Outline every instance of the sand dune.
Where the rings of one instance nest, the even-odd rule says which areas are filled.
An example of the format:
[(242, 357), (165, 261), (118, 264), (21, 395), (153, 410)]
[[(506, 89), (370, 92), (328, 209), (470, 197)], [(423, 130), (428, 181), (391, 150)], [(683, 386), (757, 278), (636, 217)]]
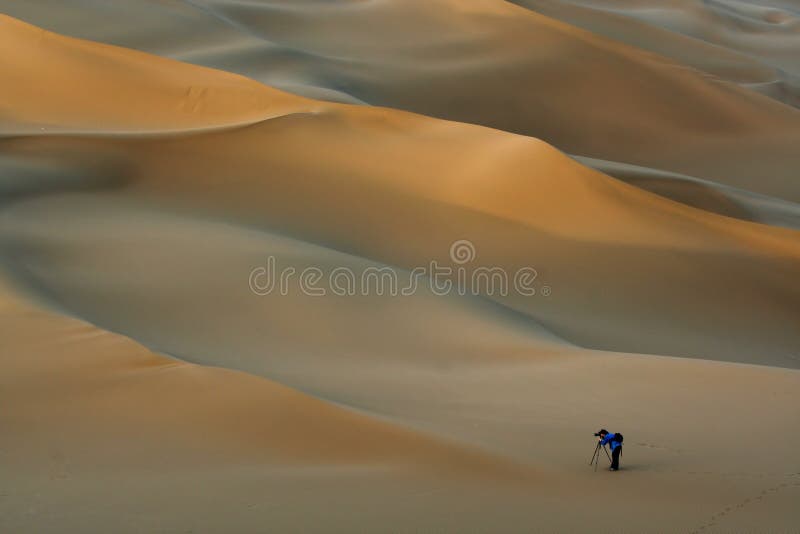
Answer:
[[(794, 201), (800, 198), (796, 187), (797, 145), (800, 140), (800, 112), (772, 100), (714, 79), (670, 60), (585, 31), (504, 1), (421, 0), (377, 2), (334, 2), (323, 9), (313, 0), (243, 2), (194, 0), (188, 3), (133, 7), (122, 1), (120, 9), (139, 23), (136, 32), (113, 30), (120, 22), (109, 18), (114, 8), (102, 10), (44, 4), (7, 6), (10, 13), (65, 32), (110, 41), (241, 73), (277, 87), (313, 97), (394, 107), (441, 118), (479, 124), (540, 138), (561, 150), (577, 155), (658, 168)], [(199, 28), (209, 32), (208, 51), (194, 45)], [(91, 27), (68, 16), (76, 10), (97, 20)]]
[[(40, 133), (130, 133), (183, 131), (250, 123), (283, 114), (286, 110), (311, 105), (302, 99), (285, 94), (239, 76), (185, 65), (128, 50), (58, 36), (0, 14), (3, 52), (0, 67), (15, 83), (3, 84), (0, 135), (13, 135)], [(16, 47), (24, 47), (25, 54), (16, 53)]]
[(794, 203), (709, 181), (650, 168), (589, 158), (577, 157), (576, 159), (583, 164), (633, 185), (681, 203), (725, 216), (772, 225), (796, 229), (800, 229), (800, 206)]
[[(165, 360), (127, 340), (74, 320), (35, 309), (4, 289), (2, 307), (4, 343), (3, 360), (4, 429), (2, 499), (3, 527), (17, 532), (139, 530), (145, 529), (258, 530), (265, 524), (278, 528), (402, 530), (426, 527), (459, 531), (466, 523), (479, 530), (519, 531), (532, 524), (547, 531), (598, 529), (611, 532), (619, 521), (619, 500), (638, 505), (624, 515), (625, 524), (636, 530), (686, 530), (710, 524), (722, 532), (732, 529), (789, 528), (795, 520), (796, 467), (786, 464), (797, 438), (796, 427), (775, 424), (796, 417), (798, 373), (779, 369), (677, 359), (574, 352), (521, 365), (493, 362), (432, 370), (394, 363), (388, 354), (375, 361), (374, 374), (339, 360), (340, 372), (318, 377), (317, 389), (327, 389), (327, 396), (371, 412), (368, 417), (246, 375)], [(580, 430), (610, 416), (606, 403), (618, 405), (610, 423), (636, 425), (636, 440), (625, 450), (626, 478), (608, 492), (609, 479), (583, 465), (592, 445)], [(772, 453), (754, 465), (748, 460), (764, 434), (776, 437)], [(216, 365), (230, 365), (229, 355), (218, 355)], [(741, 422), (747, 421), (749, 433), (741, 435)]]
[[(606, 11), (645, 22), (651, 25), (746, 54), (796, 77), (800, 68), (795, 49), (800, 41), (797, 3), (789, 1), (746, 2), (738, 0), (718, 0), (700, 3), (665, 0), (651, 0), (641, 5), (628, 1), (587, 1), (577, 0), (576, 4), (587, 6), (601, 12)], [(526, 3), (530, 0), (523, 0), (519, 3)]]
[[(799, 65), (789, 52), (798, 43), (796, 25), (788, 22), (795, 16), (778, 6), (760, 6), (750, 3), (730, 1), (709, 2), (702, 4), (687, 2), (646, 2), (639, 6), (616, 2), (561, 2), (546, 0), (515, 0), (515, 4), (604, 36), (666, 57), (721, 79), (735, 83), (793, 106), (798, 106), (800, 93), (798, 83)], [(763, 44), (785, 42), (783, 46), (769, 46), (765, 49)], [(748, 28), (742, 32), (744, 23)]]
[[(4, 149), (21, 157), (50, 159), (66, 153), (64, 166), (78, 165), (92, 154), (114, 154), (113, 175), (125, 176), (123, 193), (178, 209), (288, 235), (408, 271), (433, 259), (448, 261), (449, 244), (468, 234), (480, 257), (465, 268), (500, 267), (511, 273), (529, 266), (558, 294), (556, 299), (481, 294), (535, 320), (560, 337), (585, 347), (796, 366), (798, 310), (796, 276), (800, 251), (796, 231), (747, 223), (682, 206), (586, 169), (541, 142), (494, 131), (366, 108), (351, 108), (311, 115), (292, 115), (234, 131), (165, 140), (36, 139), (7, 141)], [(6, 221), (19, 270), (48, 272), (41, 284), (50, 292), (80, 284), (72, 293), (85, 298), (93, 289), (82, 287), (83, 269), (50, 259), (67, 243), (81, 244), (84, 226), (102, 206), (71, 210), (26, 204), (6, 210)], [(235, 272), (244, 273), (265, 262), (274, 249), (266, 243), (245, 265)], [(70, 228), (69, 221), (55, 217), (60, 212), (82, 214), (73, 237), (55, 237)], [(101, 324), (119, 312), (115, 303), (110, 308), (92, 306), (90, 316)], [(110, 232), (98, 237), (111, 248), (124, 243), (103, 224), (104, 215), (93, 224)], [(731, 298), (745, 308), (758, 308), (758, 318), (728, 306)], [(222, 293), (231, 295), (238, 284), (247, 296), (239, 274)], [(164, 273), (158, 261), (148, 276), (149, 284)], [(158, 320), (147, 328), (169, 335)], [(136, 294), (132, 280), (116, 285)], [(67, 252), (59, 254), (79, 261), (87, 255)], [(114, 277), (127, 268), (124, 264), (107, 272)], [(330, 306), (311, 297), (307, 306)], [(144, 243), (130, 247), (138, 253), (150, 247)], [(726, 276), (709, 279), (706, 272), (724, 272)], [(162, 291), (168, 295), (172, 284), (167, 276)], [(315, 158), (305, 156), (309, 146), (315, 147)], [(194, 256), (186, 265), (207, 262)], [(308, 335), (301, 330), (297, 341), (302, 344)], [(413, 136), (397, 136), (399, 131), (413, 132)], [(337, 263), (320, 257), (324, 266)]]
[[(16, 407), (10, 428), (11, 438), (23, 443), (62, 434), (59, 445), (82, 469), (97, 470), (114, 469), (115, 465), (149, 466), (154, 456), (169, 461), (165, 467), (195, 466), (227, 460), (234, 453), (265, 465), (323, 465), (356, 464), (373, 465), (379, 469), (433, 470), (441, 475), (484, 477), (515, 480), (534, 476), (523, 467), (453, 446), (307, 396), (272, 382), (217, 368), (195, 366), (151, 353), (131, 341), (82, 323), (21, 305), (6, 295), (4, 306), (4, 337), (13, 341), (4, 349), (4, 398)], [(87, 434), (97, 441), (97, 451), (84, 451)], [(30, 399), (31, 388), (51, 391), (43, 398)], [(52, 341), (40, 340), (42, 330), (53, 336)], [(34, 428), (24, 422), (38, 420)], [(221, 430), (210, 436), (208, 428)], [(108, 457), (97, 457), (98, 450)]]
[[(654, 4), (525, 1), (344, 1), (0, 2), (0, 530), (12, 532), (784, 532), (796, 527), (800, 469), (794, 451), (800, 421), (800, 213), (797, 110), (774, 99), (792, 102), (793, 6), (732, 3)], [(486, 267), (506, 274), (534, 268), (534, 295), (482, 286), (466, 292), (457, 268), (446, 279), (454, 289), (440, 295), (429, 271), (406, 296), (379, 290), (337, 294), (331, 273), (375, 270), (408, 281), (418, 267), (438, 264), (462, 269), (466, 278)], [(296, 285), (261, 293), (252, 277), (273, 258), (279, 269), (319, 268), (322, 296)], [(595, 472), (587, 464), (598, 425), (627, 434), (621, 473)], [(126, 48), (53, 34), (30, 23)], [(761, 95), (746, 88), (755, 84), (780, 84)], [(452, 250), (468, 241), (466, 260)]]

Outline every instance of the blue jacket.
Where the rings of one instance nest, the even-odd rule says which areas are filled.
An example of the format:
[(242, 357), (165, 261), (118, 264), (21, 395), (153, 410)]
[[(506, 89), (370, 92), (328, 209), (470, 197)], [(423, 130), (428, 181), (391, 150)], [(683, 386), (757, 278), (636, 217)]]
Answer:
[(605, 446), (606, 444), (610, 442), (611, 444), (611, 449), (612, 451), (621, 445), (619, 442), (614, 440), (616, 434), (612, 433), (608, 433), (600, 442), (601, 446)]

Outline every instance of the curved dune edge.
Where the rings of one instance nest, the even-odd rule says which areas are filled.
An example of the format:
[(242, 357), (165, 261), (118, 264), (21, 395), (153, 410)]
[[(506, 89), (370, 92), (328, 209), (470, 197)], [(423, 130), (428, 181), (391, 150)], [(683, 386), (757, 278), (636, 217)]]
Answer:
[[(0, 115), (8, 130), (0, 142), (0, 461), (0, 530), (12, 532), (252, 532), (273, 531), (598, 532), (728, 532), (789, 531), (799, 523), (800, 467), (796, 465), (800, 387), (798, 348), (800, 248), (799, 232), (720, 216), (717, 212), (747, 207), (741, 218), (789, 216), (781, 203), (711, 183), (683, 199), (691, 208), (591, 170), (538, 139), (386, 109), (290, 100), (267, 87), (201, 69), (169, 78), (187, 65), (149, 67), (147, 57), (44, 35), (43, 42), (90, 72), (81, 91), (51, 87), (61, 130), (42, 134), (39, 111), (22, 89), (7, 90), (28, 116)], [(535, 267), (553, 294), (531, 298), (418, 294), (408, 299), (255, 295), (247, 275), (271, 253), (297, 267), (386, 266), (403, 271), (434, 259), (446, 262), (456, 239), (469, 239), (478, 253), (469, 266)], [(752, 169), (770, 162), (759, 188), (790, 199), (797, 191), (793, 163), (793, 119), (778, 120), (759, 97), (739, 116), (736, 97), (728, 101), (744, 130), (717, 130), (683, 170), (672, 154), (644, 154), (649, 170), (593, 161), (630, 176), (676, 181), (675, 169), (709, 179), (735, 167), (730, 183), (759, 181)], [(387, 7), (427, 15), (416, 20), (393, 17), (386, 38), (431, 35), (458, 50), (475, 14), (506, 22), (516, 10), (494, 0), (353, 2), (215, 1), (262, 27), (276, 19), (251, 17), (266, 6), (291, 37), (313, 11), (321, 24)], [(493, 61), (458, 63), (449, 53), (426, 64), (404, 63), (413, 72), (434, 72), (449, 65), (453, 86), (476, 87), (496, 58), (492, 39), (470, 42)], [(103, 73), (126, 65), (147, 77), (130, 81), (160, 115), (114, 108)], [(624, 431), (627, 442), (620, 473), (594, 472), (587, 464), (598, 426)], [(192, 115), (185, 116), (184, 74), (215, 88)], [(531, 20), (562, 36), (585, 34), (527, 14), (508, 36), (536, 35)], [(459, 102), (446, 109), (433, 102), (436, 113), (492, 117), (497, 103), (480, 110)], [(455, 33), (440, 35), (437, 16), (453, 5)], [(574, 42), (556, 39), (554, 48), (531, 48), (562, 60)], [(1, 53), (14, 75), (27, 76), (29, 66)], [(661, 136), (687, 148), (697, 140), (678, 138), (681, 126)], [(691, 86), (712, 100), (719, 84)], [(340, 28), (329, 35), (311, 28), (312, 39), (341, 38)], [(47, 311), (48, 306), (98, 326)], [(262, 116), (236, 106), (251, 103)], [(521, 115), (516, 128), (536, 115)]]
[(238, 75), (191, 65), (127, 49), (61, 36), (0, 14), (0, 46), (6, 51), (0, 55), (0, 69), (13, 78), (13, 83), (3, 83), (0, 89), (0, 135), (19, 135), (63, 133), (121, 134), (142, 133), (173, 133), (243, 125), (292, 112), (313, 111), (319, 104), (263, 85)]
[[(668, 170), (792, 201), (800, 199), (795, 170), (799, 162), (795, 148), (800, 138), (799, 111), (746, 90), (712, 80), (708, 76), (663, 58), (576, 28), (512, 4), (490, 0), (467, 7), (462, 2), (443, 1), (371, 2), (352, 10), (337, 4), (324, 19), (313, 15), (318, 3), (294, 5), (211, 2), (210, 11), (220, 12), (257, 42), (267, 43), (275, 78), (256, 78), (295, 87), (317, 83), (304, 77), (322, 78), (322, 90), (347, 88), (356, 100), (494, 128), (540, 138), (568, 153)], [(221, 106), (213, 109), (224, 114), (231, 95), (243, 90), (256, 107), (270, 106), (273, 99), (283, 102), (287, 95), (271, 89), (260, 95), (249, 94), (249, 89), (240, 88), (235, 91), (219, 90)], [(397, 31), (397, 21), (412, 20), (419, 23), (412, 48), (407, 46), (410, 35)], [(357, 45), (369, 37), (364, 31), (381, 35), (382, 47)], [(84, 131), (95, 131), (94, 125), (74, 114), (64, 119), (75, 120)], [(174, 89), (191, 104), (186, 85)], [(300, 108), (324, 105), (301, 100)], [(246, 53), (242, 61), (233, 61), (231, 68), (248, 63)], [(132, 108), (136, 109), (136, 99), (125, 99)], [(294, 73), (300, 73), (300, 79), (292, 82)]]
[[(132, 341), (78, 321), (40, 310), (18, 300), (3, 286), (0, 304), (2, 335), (6, 341), (1, 359), (4, 402), (10, 407), (3, 414), (7, 450), (25, 442), (49, 439), (64, 432), (58, 446), (82, 470), (128, 469), (135, 465), (152, 467), (163, 462), (176, 466), (207, 465), (222, 462), (307, 466), (364, 466), (380, 470), (407, 470), (422, 476), (477, 477), (518, 483), (537, 479), (531, 468), (442, 441), (334, 405), (270, 381), (239, 372), (178, 362), (153, 353)], [(42, 395), (31, 398), (30, 391), (42, 391)], [(89, 451), (80, 449), (91, 439)]]
[[(711, 2), (695, 3), (672, 2), (668, 0), (653, 0), (646, 5), (628, 1), (618, 2), (609, 2), (602, 0), (577, 0), (574, 4), (593, 11), (601, 18), (608, 15), (614, 15), (677, 34), (682, 34), (718, 47), (748, 55), (765, 64), (795, 75), (799, 72), (794, 50), (800, 41), (797, 30), (799, 19), (796, 7), (780, 0), (754, 3), (736, 0), (716, 0)], [(536, 2), (531, 0), (515, 0), (518, 4), (536, 6)]]
[[(0, 300), (1, 330), (14, 332), (15, 343), (0, 355), (4, 401), (10, 406), (0, 417), (7, 432), (2, 451), (7, 475), (1, 483), (2, 506), (34, 501), (49, 508), (46, 518), (12, 507), (3, 514), (3, 524), (21, 532), (86, 525), (86, 512), (72, 501), (77, 494), (108, 512), (91, 513), (91, 532), (113, 526), (122, 533), (140, 531), (149, 514), (156, 513), (160, 525), (190, 525), (201, 519), (210, 531), (252, 524), (239, 503), (257, 507), (259, 525), (266, 521), (262, 507), (279, 506), (269, 513), (269, 525), (335, 528), (368, 524), (382, 532), (397, 520), (410, 527), (437, 525), (453, 530), (468, 524), (482, 530), (505, 520), (554, 532), (591, 526), (600, 531), (618, 524), (618, 515), (606, 513), (621, 499), (638, 505), (627, 512), (626, 523), (643, 532), (695, 528), (713, 517), (724, 526), (756, 523), (780, 529), (792, 524), (794, 502), (782, 499), (793, 494), (796, 473), (784, 461), (797, 437), (795, 427), (780, 424), (797, 398), (799, 374), (771, 368), (665, 358), (596, 354), (541, 362), (534, 367), (481, 368), (476, 375), (464, 368), (448, 373), (449, 388), (430, 390), (430, 376), (420, 385), (415, 377), (383, 372), (380, 379), (367, 374), (344, 386), (353, 394), (361, 387), (378, 413), (393, 405), (394, 418), (461, 439), (467, 447), (428, 438), (324, 403), (268, 381), (224, 370), (174, 363), (141, 348), (129, 340), (21, 303), (4, 288)], [(611, 424), (637, 421), (624, 457), (626, 468), (610, 493), (608, 473), (596, 473), (586, 465), (592, 442), (586, 431), (606, 411), (595, 396), (610, 388), (618, 408)], [(766, 513), (720, 519), (717, 511), (767, 491)], [(764, 432), (776, 438), (772, 454), (753, 467), (746, 460)], [(333, 499), (348, 513), (324, 519), (303, 512)], [(489, 445), (500, 457), (471, 452), (475, 444)], [(551, 404), (557, 403), (566, 420), (553, 420)], [(735, 418), (727, 418), (733, 401), (743, 403)], [(148, 508), (146, 513), (131, 512), (131, 503)], [(209, 527), (221, 514), (227, 526)], [(122, 478), (126, 481), (110, 493), (107, 487)], [(449, 402), (464, 406), (464, 411), (452, 412)], [(486, 409), (504, 417), (486, 420)], [(601, 368), (610, 378), (597, 383)], [(371, 502), (370, 515), (363, 515), (365, 502)], [(662, 510), (665, 498), (671, 501), (670, 511)], [(741, 447), (726, 448), (734, 437)], [(636, 395), (638, 403), (619, 402)], [(712, 415), (715, 433), (707, 433)], [(741, 435), (744, 422), (752, 433)], [(771, 409), (772, 417), (758, 416)]]
[(800, 229), (800, 205), (790, 202), (758, 194), (709, 181), (655, 169), (626, 164), (576, 156), (575, 159), (582, 164), (637, 187), (692, 207), (725, 216), (769, 225), (780, 226), (796, 230)]
[[(526, 265), (537, 269), (543, 282), (559, 291), (553, 299), (483, 295), (530, 317), (560, 337), (581, 346), (616, 351), (710, 358), (796, 367), (792, 356), (798, 343), (796, 293), (790, 281), (797, 273), (800, 251), (796, 231), (735, 220), (673, 202), (588, 169), (540, 141), (469, 125), (444, 122), (389, 110), (349, 107), (312, 115), (294, 115), (220, 133), (155, 139), (50, 138), (38, 137), (6, 141), (6, 152), (29, 158), (59, 158), (65, 168), (80, 167), (88, 155), (113, 154), (110, 166), (128, 174), (120, 195), (263, 230), (271, 230), (407, 270), (434, 260), (447, 261), (450, 244), (459, 239), (470, 238), (481, 256), (467, 267), (497, 266), (511, 273)], [(27, 270), (60, 249), (56, 232), (39, 228), (48, 212), (29, 204), (6, 210), (5, 241), (34, 253), (22, 263)], [(760, 310), (757, 321), (724, 304), (733, 294), (745, 306)], [(56, 288), (75, 288), (78, 279), (50, 277)], [(106, 315), (94, 302), (89, 317)], [(707, 277), (707, 272), (726, 272), (726, 277)], [(316, 147), (313, 159), (308, 157), (308, 147)]]
[[(751, 46), (759, 41), (778, 43), (780, 30), (770, 24), (754, 29), (752, 43), (748, 43), (746, 38), (737, 43), (735, 39), (720, 39), (714, 27), (731, 25), (735, 28), (728, 37), (733, 37), (738, 29), (733, 16), (726, 21), (724, 16), (687, 25), (690, 29), (686, 32), (679, 27), (670, 27), (670, 11), (677, 14), (697, 8), (691, 5), (665, 2), (658, 8), (651, 2), (652, 12), (640, 11), (633, 5), (620, 9), (601, 1), (563, 2), (548, 0), (511, 0), (516, 4), (538, 13), (576, 26), (616, 41), (669, 58), (677, 63), (689, 66), (714, 77), (731, 82), (792, 106), (800, 105), (800, 86), (797, 81), (797, 64), (769, 53), (753, 54)], [(724, 13), (726, 6), (736, 5), (735, 1), (706, 3), (703, 8)], [(775, 47), (774, 52), (783, 52), (780, 47)], [(698, 26), (706, 31), (697, 32)]]
[[(514, 271), (533, 266), (543, 283), (558, 290), (557, 299), (532, 299), (519, 295), (482, 295), (534, 320), (559, 337), (585, 347), (616, 351), (701, 357), (796, 367), (792, 356), (798, 342), (795, 279), (800, 252), (796, 231), (733, 220), (678, 204), (585, 168), (542, 141), (476, 126), (443, 121), (387, 109), (328, 104), (312, 113), (293, 113), (295, 97), (288, 96), (286, 115), (215, 133), (174, 136), (107, 137), (24, 136), (3, 141), (4, 154), (17, 162), (44, 161), (73, 172), (63, 185), (74, 189), (74, 176), (84, 176), (98, 189), (189, 212), (282, 233), (403, 269), (446, 260), (451, 242), (468, 237), (480, 252), (480, 265)], [(30, 220), (22, 203), (20, 209), (6, 210), (5, 239), (24, 253), (9, 257), (23, 271), (42, 268), (35, 255), (63, 247), (35, 229), (31, 243), (9, 231), (17, 217), (23, 230)], [(80, 60), (95, 77), (88, 77), (83, 94), (95, 95), (102, 104), (104, 78), (94, 58), (103, 57), (105, 47), (79, 42), (89, 56)], [(245, 83), (269, 98), (282, 93), (228, 74), (181, 65), (209, 82), (219, 73), (220, 85)], [(183, 103), (181, 95), (158, 85), (141, 89), (166, 108)], [(59, 279), (48, 274), (48, 291), (65, 291), (81, 299), (74, 276)], [(742, 306), (761, 310), (756, 323), (724, 303), (734, 294)], [(95, 299), (80, 315), (102, 324), (105, 314)], [(103, 110), (85, 102), (71, 111), (95, 113)], [(180, 353), (171, 346), (182, 341), (174, 337), (165, 340), (164, 351)], [(55, 50), (72, 42), (48, 36)], [(113, 49), (124, 66), (130, 53)], [(706, 277), (709, 271), (727, 271), (726, 277)], [(51, 272), (73, 273), (54, 262)], [(37, 35), (36, 30), (23, 24), (23, 34)], [(61, 188), (58, 175), (46, 187)], [(138, 62), (150, 57), (132, 52)], [(28, 193), (42, 194), (38, 185)], [(140, 338), (138, 329), (126, 333)], [(150, 333), (155, 325), (140, 326)]]

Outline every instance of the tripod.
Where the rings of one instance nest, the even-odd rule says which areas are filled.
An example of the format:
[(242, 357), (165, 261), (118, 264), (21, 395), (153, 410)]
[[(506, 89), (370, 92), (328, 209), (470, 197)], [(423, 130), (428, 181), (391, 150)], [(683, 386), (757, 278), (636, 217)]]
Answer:
[[(598, 441), (591, 460), (589, 464), (590, 466), (594, 463), (594, 468), (596, 472), (599, 459), (599, 455), (601, 447), (600, 442)], [(602, 446), (602, 449), (606, 454), (611, 464), (611, 458), (605, 446)]]

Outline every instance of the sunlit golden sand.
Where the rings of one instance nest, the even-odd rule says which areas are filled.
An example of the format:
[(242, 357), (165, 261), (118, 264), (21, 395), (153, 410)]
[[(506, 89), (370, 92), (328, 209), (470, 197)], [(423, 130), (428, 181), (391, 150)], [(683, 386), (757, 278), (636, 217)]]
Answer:
[[(701, 532), (790, 532), (799, 524), (800, 470), (795, 447), (800, 437), (800, 114), (797, 110), (797, 10), (791, 3), (766, 5), (727, 0), (695, 6), (676, 1), (436, 0), (315, 1), (59, 2), (0, 2), (0, 90), (0, 529), (4, 532)], [(378, 291), (340, 295), (331, 276), (316, 283), (321, 296), (297, 288), (258, 292), (252, 274), (266, 268), (389, 272), (403, 280), (432, 262), (454, 268), (447, 295), (426, 284), (405, 296)], [(587, 465), (601, 425), (626, 435), (621, 472), (595, 471)], [(534, 292), (497, 292), (486, 284), (463, 290), (482, 271), (532, 274)]]

